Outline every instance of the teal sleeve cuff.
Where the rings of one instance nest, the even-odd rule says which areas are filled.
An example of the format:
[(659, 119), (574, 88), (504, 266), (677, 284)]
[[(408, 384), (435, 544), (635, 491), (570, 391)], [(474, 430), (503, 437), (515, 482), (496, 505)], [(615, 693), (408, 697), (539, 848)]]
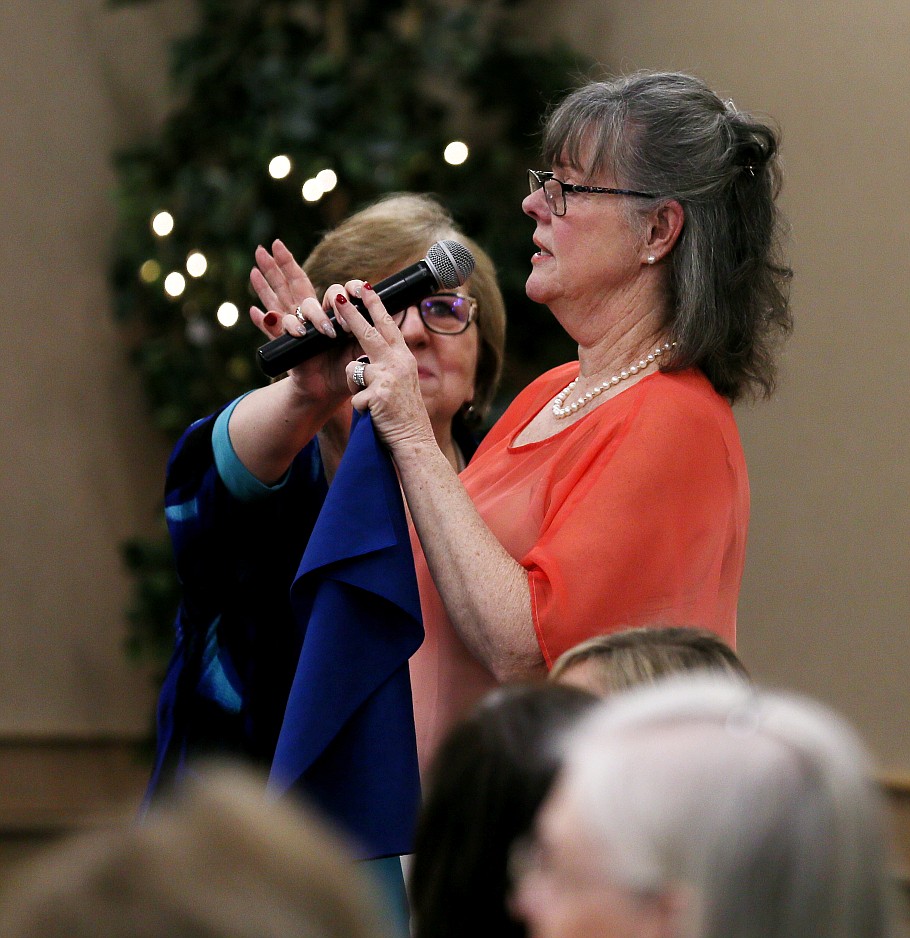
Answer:
[(238, 402), (246, 395), (242, 395), (230, 404), (217, 418), (213, 428), (212, 441), (215, 464), (219, 475), (231, 494), (240, 501), (251, 501), (268, 496), (284, 486), (290, 475), (290, 470), (274, 485), (267, 485), (255, 477), (239, 459), (230, 440), (229, 427), (230, 418)]

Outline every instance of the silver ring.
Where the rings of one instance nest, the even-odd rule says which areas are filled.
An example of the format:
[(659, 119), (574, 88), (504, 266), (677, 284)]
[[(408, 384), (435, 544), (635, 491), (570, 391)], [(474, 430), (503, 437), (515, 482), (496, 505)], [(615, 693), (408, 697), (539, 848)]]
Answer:
[(367, 387), (364, 374), (367, 362), (358, 359), (352, 373), (352, 382), (363, 390)]
[(297, 306), (294, 313), (295, 317), (300, 321), (300, 323), (306, 326), (308, 322), (306, 318), (302, 315), (301, 311), (302, 307), (301, 306)]

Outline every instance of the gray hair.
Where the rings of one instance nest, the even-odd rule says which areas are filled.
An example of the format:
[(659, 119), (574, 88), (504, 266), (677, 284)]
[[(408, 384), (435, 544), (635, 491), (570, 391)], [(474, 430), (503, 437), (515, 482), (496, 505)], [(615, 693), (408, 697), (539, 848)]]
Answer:
[(778, 134), (772, 125), (736, 108), (732, 101), (724, 102), (699, 79), (680, 73), (639, 72), (608, 82), (593, 82), (575, 91), (550, 113), (544, 130), (543, 155), (549, 166), (563, 161), (588, 176), (612, 171), (619, 186), (658, 195), (653, 199), (628, 199), (631, 220), (637, 222), (663, 202), (678, 200), (685, 212), (683, 230), (669, 257), (669, 330), (677, 346), (661, 365), (663, 371), (700, 366), (718, 392), (734, 401), (747, 392), (767, 397), (774, 388), (774, 358), (778, 343), (792, 328), (787, 287), (793, 272), (779, 260), (782, 222), (775, 201), (779, 191)]
[(625, 886), (647, 894), (678, 886), (690, 900), (681, 935), (687, 938), (882, 938), (889, 933), (887, 854), (881, 797), (872, 780), (869, 757), (854, 732), (835, 715), (814, 702), (715, 677), (681, 676), (618, 696), (584, 721), (568, 744), (563, 789), (585, 818), (609, 868)]

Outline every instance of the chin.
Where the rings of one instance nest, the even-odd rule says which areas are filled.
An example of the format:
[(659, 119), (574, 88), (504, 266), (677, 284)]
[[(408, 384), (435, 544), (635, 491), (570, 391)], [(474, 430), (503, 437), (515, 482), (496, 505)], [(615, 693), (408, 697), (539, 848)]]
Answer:
[(535, 302), (543, 304), (547, 304), (551, 296), (551, 291), (547, 290), (546, 286), (540, 283), (533, 271), (526, 282), (525, 292), (528, 298)]

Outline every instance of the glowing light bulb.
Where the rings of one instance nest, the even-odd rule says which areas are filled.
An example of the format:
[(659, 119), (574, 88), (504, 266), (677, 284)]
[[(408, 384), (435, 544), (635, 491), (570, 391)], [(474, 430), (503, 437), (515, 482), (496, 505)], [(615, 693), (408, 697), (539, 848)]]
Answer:
[(453, 141), (447, 145), (444, 151), (444, 158), (450, 165), (459, 165), (465, 162), (468, 157), (469, 153), (467, 145), (460, 141)]
[(161, 271), (161, 266), (155, 259), (148, 259), (141, 266), (139, 272), (140, 279), (147, 284), (154, 283), (160, 277)]
[(170, 234), (174, 227), (174, 221), (173, 217), (169, 212), (161, 211), (156, 214), (153, 218), (151, 224), (152, 229), (157, 236), (164, 237)]
[(282, 179), (288, 176), (292, 168), (291, 160), (285, 155), (277, 155), (270, 161), (268, 169), (270, 175), (276, 179)]
[(175, 271), (168, 274), (164, 282), (164, 288), (166, 293), (172, 297), (178, 297), (185, 291), (186, 281), (181, 273)]
[(190, 275), (197, 278), (202, 276), (205, 272), (207, 268), (207, 260), (201, 252), (196, 251), (189, 254), (186, 261), (186, 269)]
[(324, 193), (333, 190), (337, 184), (337, 175), (332, 169), (323, 169), (314, 177), (321, 187)]
[(224, 302), (219, 307), (216, 314), (218, 320), (221, 325), (226, 328), (230, 328), (236, 324), (239, 318), (239, 310), (237, 306), (230, 302)]
[(314, 177), (306, 181), (302, 188), (302, 194), (304, 199), (309, 202), (314, 202), (319, 200), (324, 193), (323, 187)]

